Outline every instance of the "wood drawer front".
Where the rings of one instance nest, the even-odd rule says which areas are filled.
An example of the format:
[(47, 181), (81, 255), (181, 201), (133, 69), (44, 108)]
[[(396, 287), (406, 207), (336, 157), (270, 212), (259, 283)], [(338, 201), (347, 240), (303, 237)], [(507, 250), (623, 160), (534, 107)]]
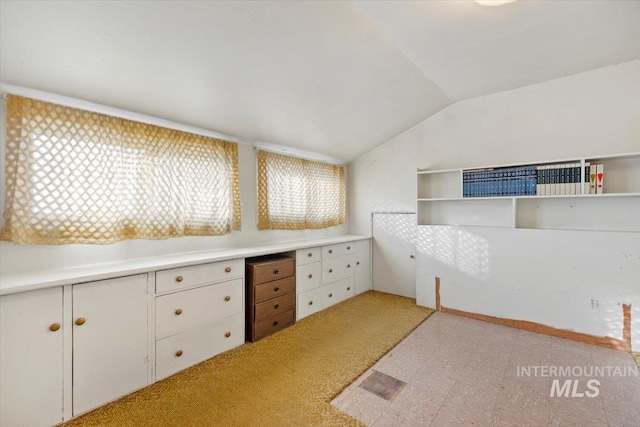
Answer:
[[(184, 332), (156, 341), (156, 380), (159, 380), (230, 349), (234, 348), (244, 343), (244, 314), (239, 314), (234, 316), (211, 323), (204, 324)], [(181, 356), (176, 355), (181, 351)]]
[(226, 280), (244, 277), (244, 258), (226, 261), (192, 266), (160, 271), (156, 272), (156, 293), (163, 293), (180, 290)]
[(321, 287), (322, 297), (322, 310), (343, 301), (355, 294), (354, 278), (352, 277)]
[(294, 258), (289, 258), (257, 264), (249, 264), (253, 271), (253, 284), (255, 285), (269, 282), (283, 278), (293, 276), (295, 271), (295, 262)]
[(297, 320), (301, 319), (317, 312), (322, 309), (322, 294), (321, 289), (317, 288), (297, 295)]
[(333, 259), (322, 261), (322, 283), (326, 284), (341, 280), (354, 275), (355, 267), (355, 259), (354, 254)]
[(257, 304), (285, 294), (294, 292), (296, 288), (295, 280), (294, 276), (266, 283), (255, 286), (255, 303)]
[(296, 288), (297, 292), (304, 292), (319, 287), (321, 283), (321, 278), (322, 266), (321, 262), (315, 262), (297, 267), (296, 276)]
[(277, 313), (290, 310), (295, 308), (296, 294), (292, 292), (288, 294), (277, 297), (265, 302), (255, 305), (255, 318), (256, 322), (265, 317), (267, 317)]
[(331, 258), (355, 253), (355, 242), (346, 242), (348, 243), (343, 243), (325, 246), (322, 247), (322, 258), (327, 259)]
[(302, 265), (315, 262), (319, 262), (321, 259), (321, 247), (313, 247), (315, 248), (301, 249), (296, 251), (296, 259), (297, 265)]
[(231, 316), (242, 312), (243, 304), (243, 279), (236, 279), (231, 281), (224, 282), (162, 296), (156, 298), (156, 337), (163, 337), (200, 324)]
[(254, 334), (255, 340), (258, 340), (272, 334), (293, 324), (295, 316), (295, 310), (293, 309), (288, 311), (278, 312), (258, 320), (256, 320), (255, 325)]

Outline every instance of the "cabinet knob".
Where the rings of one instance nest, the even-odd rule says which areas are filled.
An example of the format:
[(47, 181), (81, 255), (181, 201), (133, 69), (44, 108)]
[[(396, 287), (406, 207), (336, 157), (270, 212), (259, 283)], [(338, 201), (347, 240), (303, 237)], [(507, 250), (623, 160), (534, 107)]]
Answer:
[(333, 252), (333, 250), (331, 249), (327, 251), (329, 252), (327, 253), (332, 254)]
[(182, 350), (178, 350), (175, 354), (177, 358), (178, 357), (182, 356), (183, 352)]
[(352, 248), (349, 246), (347, 246), (347, 250), (350, 250)]
[(331, 273), (334, 271), (331, 269), (330, 268), (328, 272)]
[(274, 292), (277, 292), (281, 289), (279, 287), (275, 287), (274, 290)]
[(279, 309), (280, 308), (279, 304), (275, 304), (274, 307), (274, 309)]
[(416, 257), (414, 255), (410, 255), (410, 258), (413, 259)]
[(181, 315), (183, 311), (182, 309), (177, 309), (175, 312), (176, 315)]
[(330, 299), (333, 295), (331, 292), (329, 295)]
[(59, 323), (54, 323), (49, 327), (50, 331), (55, 332), (59, 330), (61, 326)]
[(273, 326), (276, 326), (280, 323), (278, 321), (274, 321), (273, 324)]
[(347, 289), (349, 292), (351, 288), (349, 287), (347, 287)]
[(229, 296), (225, 296), (224, 300), (227, 302), (230, 301), (231, 297)]
[(273, 274), (274, 272), (274, 275), (278, 275), (279, 274), (279, 270), (275, 269), (277, 270), (274, 270)]
[(226, 267), (225, 269), (225, 273), (226, 272), (228, 273), (232, 271), (231, 267)]
[(226, 338), (229, 338), (231, 336), (231, 332), (226, 332), (225, 335)]
[(183, 276), (177, 276), (175, 280), (177, 281), (175, 282), (182, 282), (183, 280)]
[(75, 324), (79, 326), (83, 325), (86, 321), (86, 319), (81, 317), (77, 319), (76, 318)]
[(360, 262), (358, 261), (357, 260), (356, 265), (360, 265)]
[(312, 257), (313, 255), (310, 251), (307, 255), (308, 257)]
[(348, 263), (347, 268), (350, 268), (352, 266), (349, 264)]
[(309, 305), (313, 305), (313, 301), (309, 301), (308, 304)]
[(309, 274), (308, 277), (310, 279), (314, 276), (311, 274)]

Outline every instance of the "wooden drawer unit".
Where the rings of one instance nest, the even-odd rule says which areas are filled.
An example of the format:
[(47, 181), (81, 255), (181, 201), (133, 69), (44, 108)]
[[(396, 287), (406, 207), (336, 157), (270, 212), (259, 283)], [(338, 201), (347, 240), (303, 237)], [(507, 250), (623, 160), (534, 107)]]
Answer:
[(244, 259), (235, 259), (233, 260), (225, 261), (192, 266), (160, 271), (156, 272), (156, 294), (166, 293), (226, 280), (243, 277), (244, 267)]
[(343, 256), (333, 259), (322, 261), (322, 283), (325, 284), (331, 283), (354, 275), (355, 267), (355, 259), (353, 255), (349, 255), (347, 256)]
[(309, 291), (304, 292), (297, 295), (297, 314), (296, 321), (301, 319), (317, 312), (322, 309), (322, 292), (320, 288), (316, 288)]
[(348, 243), (343, 243), (325, 246), (321, 247), (322, 253), (322, 258), (325, 259), (346, 255), (353, 254), (355, 253), (355, 242), (346, 242)]
[(296, 251), (296, 261), (297, 265), (302, 265), (306, 264), (320, 261), (321, 257), (321, 247), (314, 247), (316, 248), (302, 249)]
[(246, 339), (253, 342), (272, 334), (294, 323), (295, 319), (295, 272), (296, 268), (295, 258), (278, 255), (273, 255), (250, 259), (246, 260), (247, 293), (246, 308)]
[(244, 343), (244, 315), (242, 313), (211, 323), (201, 325), (163, 339), (156, 341), (156, 379), (159, 380), (230, 349), (234, 348)]
[(296, 276), (296, 288), (298, 292), (304, 292), (319, 287), (321, 283), (322, 264), (319, 261), (314, 263), (306, 264), (297, 267)]
[(243, 304), (242, 298), (243, 286), (242, 279), (233, 280), (165, 295), (156, 298), (156, 337), (161, 338), (191, 327), (234, 315), (242, 312)]

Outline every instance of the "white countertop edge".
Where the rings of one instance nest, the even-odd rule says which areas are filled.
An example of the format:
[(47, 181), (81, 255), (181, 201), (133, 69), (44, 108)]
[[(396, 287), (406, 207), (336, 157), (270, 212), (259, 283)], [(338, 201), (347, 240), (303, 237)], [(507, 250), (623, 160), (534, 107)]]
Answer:
[(62, 269), (41, 271), (17, 275), (0, 276), (0, 295), (5, 295), (34, 290), (107, 279), (205, 263), (258, 256), (307, 248), (368, 239), (372, 237), (365, 235), (342, 235), (332, 237), (284, 242), (252, 247), (233, 248), (181, 253), (123, 261)]

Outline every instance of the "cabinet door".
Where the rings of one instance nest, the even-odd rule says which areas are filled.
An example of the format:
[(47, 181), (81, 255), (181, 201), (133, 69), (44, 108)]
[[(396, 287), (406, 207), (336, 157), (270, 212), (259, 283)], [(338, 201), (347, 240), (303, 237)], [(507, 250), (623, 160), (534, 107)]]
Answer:
[(417, 229), (417, 220), (415, 214), (383, 214), (373, 213), (373, 251), (373, 289), (379, 291), (412, 298), (416, 297), (416, 281), (415, 244)]
[(75, 416), (147, 385), (147, 275), (134, 276), (81, 284), (73, 286), (73, 412)]
[(362, 240), (355, 243), (356, 247), (355, 262), (356, 260), (355, 273), (355, 279), (356, 295), (367, 291), (371, 289), (370, 260), (370, 239)]
[(62, 326), (63, 320), (62, 287), (47, 289), (3, 296), (0, 299), (0, 426), (20, 426), (53, 425), (63, 421), (63, 340)]

